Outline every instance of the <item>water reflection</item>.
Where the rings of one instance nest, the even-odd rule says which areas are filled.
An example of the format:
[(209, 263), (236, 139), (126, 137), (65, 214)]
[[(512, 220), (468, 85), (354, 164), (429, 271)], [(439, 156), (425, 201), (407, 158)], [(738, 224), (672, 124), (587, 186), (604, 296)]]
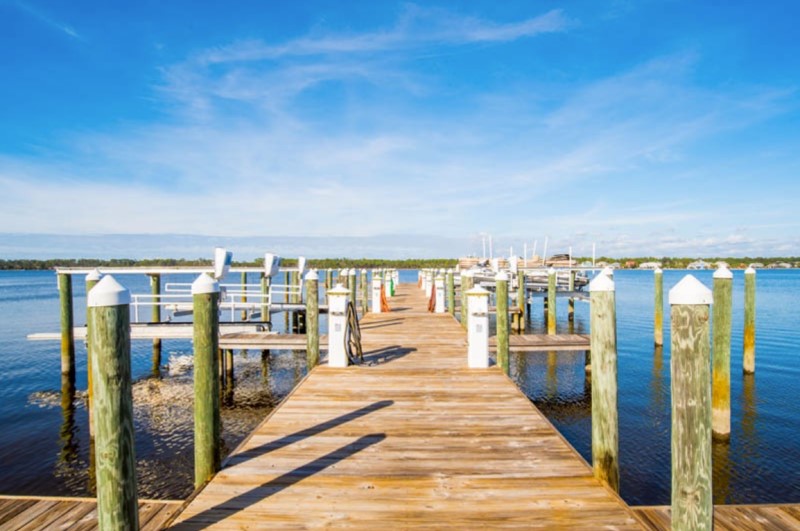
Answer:
[(60, 442), (59, 463), (67, 464), (74, 462), (78, 459), (79, 451), (79, 446), (77, 438), (77, 429), (75, 421), (75, 383), (74, 374), (61, 374), (61, 398), (62, 422), (59, 433)]
[(730, 502), (730, 481), (731, 475), (730, 452), (730, 446), (729, 441), (720, 441), (714, 440), (712, 444), (712, 468), (713, 504), (725, 504)]
[(152, 352), (152, 360), (151, 373), (153, 377), (157, 378), (161, 378), (161, 365), (162, 347), (162, 343), (161, 339), (153, 339)]
[(654, 346), (653, 361), (650, 386), (651, 396), (650, 406), (651, 411), (651, 415), (657, 416), (664, 409), (666, 401), (665, 386), (665, 379), (663, 357), (663, 346)]
[(555, 399), (558, 394), (557, 356), (557, 351), (548, 351), (547, 356), (547, 373), (545, 397), (548, 399)]

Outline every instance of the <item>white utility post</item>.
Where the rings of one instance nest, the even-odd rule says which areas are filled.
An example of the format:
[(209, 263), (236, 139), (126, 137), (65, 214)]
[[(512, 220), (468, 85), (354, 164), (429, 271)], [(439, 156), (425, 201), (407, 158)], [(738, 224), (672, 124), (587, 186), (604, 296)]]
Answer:
[(379, 270), (373, 270), (371, 285), (372, 295), (371, 299), (372, 301), (372, 313), (382, 313), (381, 302), (381, 290), (382, 282)]
[(329, 326), (328, 335), (328, 363), (330, 367), (348, 367), (348, 362), (347, 354), (345, 350), (345, 338), (347, 323), (346, 311), (350, 293), (348, 289), (341, 284), (337, 284), (334, 288), (328, 291), (329, 308), (328, 315)]
[(446, 310), (445, 305), (445, 282), (443, 274), (441, 272), (436, 276), (435, 283), (435, 288), (436, 292), (435, 299), (435, 313), (445, 313)]
[(481, 286), (478, 286), (466, 292), (468, 304), (468, 368), (489, 368), (489, 315), (488, 310), (489, 292)]

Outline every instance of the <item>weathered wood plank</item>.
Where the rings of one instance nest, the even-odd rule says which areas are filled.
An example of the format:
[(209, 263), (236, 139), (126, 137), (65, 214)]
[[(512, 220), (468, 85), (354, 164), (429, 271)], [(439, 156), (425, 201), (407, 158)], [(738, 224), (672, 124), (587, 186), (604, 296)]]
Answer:
[[(376, 364), (339, 369), (317, 366), (281, 406), (228, 457), (221, 470), (176, 519), (175, 529), (217, 528), (221, 529), (265, 525), (271, 528), (340, 527), (371, 529), (388, 525), (412, 529), (496, 527), (538, 528), (567, 527), (636, 529), (642, 527), (621, 499), (592, 476), (591, 468), (503, 373), (496, 366), (484, 371), (467, 369), (465, 334), (452, 316), (426, 313), (424, 292), (404, 285), (392, 299), (393, 313), (369, 314), (361, 320), (365, 356)], [(588, 340), (578, 336), (571, 341), (583, 341), (578, 350), (588, 349)]]

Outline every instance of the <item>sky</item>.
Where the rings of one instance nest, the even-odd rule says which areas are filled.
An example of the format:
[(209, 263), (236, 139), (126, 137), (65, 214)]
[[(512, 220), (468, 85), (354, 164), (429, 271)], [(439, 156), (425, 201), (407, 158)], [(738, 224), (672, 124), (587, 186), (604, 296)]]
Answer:
[(0, 258), (105, 255), (111, 257), (196, 257), (206, 241), (228, 246), (236, 256), (248, 259), (268, 251), (320, 256), (432, 257), (482, 254), (482, 241), (491, 234), (495, 254), (541, 250), (547, 237), (549, 253), (566, 252), (612, 256), (800, 256), (800, 40), (797, 36), (800, 2), (640, 1), (367, 2), (338, 0), (293, 2), (103, 1), (0, 0)]

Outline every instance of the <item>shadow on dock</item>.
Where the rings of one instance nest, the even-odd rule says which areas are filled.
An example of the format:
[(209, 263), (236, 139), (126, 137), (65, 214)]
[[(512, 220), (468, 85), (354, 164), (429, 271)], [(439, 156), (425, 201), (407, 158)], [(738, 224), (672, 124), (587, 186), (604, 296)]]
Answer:
[[(170, 528), (176, 530), (197, 528), (212, 525), (229, 516), (277, 493), (352, 456), (365, 449), (384, 440), (387, 435), (383, 433), (375, 433), (362, 436), (353, 442), (339, 448), (291, 471), (198, 514)], [(374, 405), (355, 411), (352, 418), (356, 418), (376, 409), (389, 406), (393, 401), (383, 401), (375, 404), (386, 404), (375, 408)], [(321, 431), (350, 420), (349, 414), (318, 426), (325, 426)], [(283, 445), (294, 441), (294, 435), (275, 442), (285, 441)], [(271, 444), (253, 450), (254, 453), (262, 448), (268, 448)], [(263, 454), (277, 448), (270, 448), (262, 452)], [(309, 432), (313, 430), (303, 430)]]

